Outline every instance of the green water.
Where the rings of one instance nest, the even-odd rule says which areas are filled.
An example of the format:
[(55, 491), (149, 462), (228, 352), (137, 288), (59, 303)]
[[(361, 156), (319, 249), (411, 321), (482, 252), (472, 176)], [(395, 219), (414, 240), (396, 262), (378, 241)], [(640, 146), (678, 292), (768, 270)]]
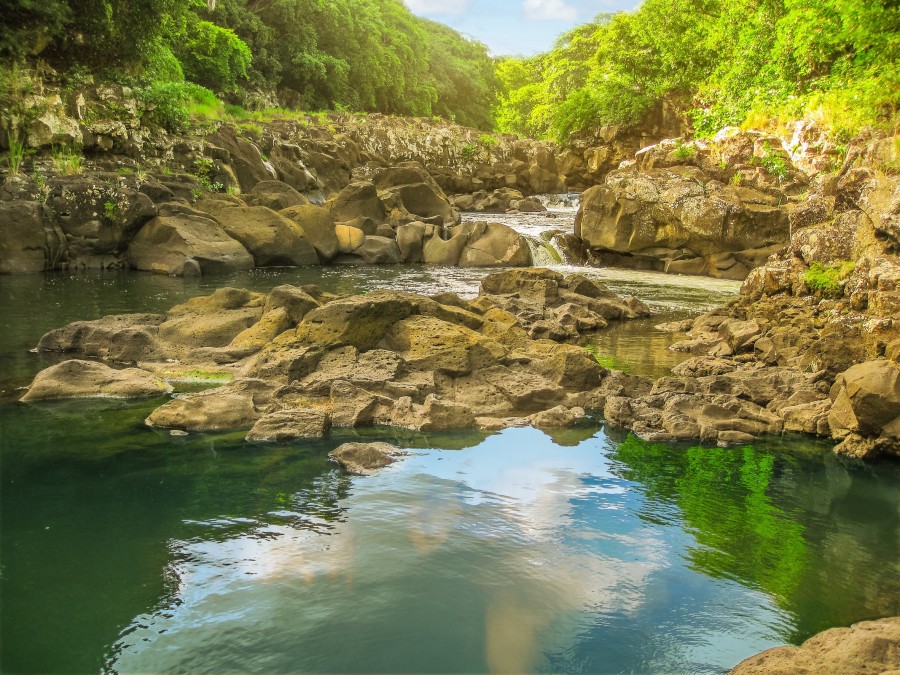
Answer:
[[(0, 388), (8, 393), (0, 408), (0, 671), (5, 673), (108, 672), (136, 673), (461, 672), (709, 673), (723, 671), (754, 652), (784, 642), (797, 642), (824, 628), (900, 612), (900, 469), (890, 464), (863, 465), (837, 459), (826, 445), (796, 436), (729, 450), (649, 444), (602, 427), (600, 420), (549, 435), (530, 429), (513, 429), (490, 436), (474, 432), (414, 434), (385, 429), (343, 433), (322, 441), (279, 446), (247, 444), (240, 433), (175, 437), (144, 427), (143, 418), (159, 401), (77, 401), (25, 406), (10, 399), (45, 358), (27, 351), (45, 329), (70, 321), (114, 312), (157, 310), (225, 283), (258, 288), (313, 281), (350, 291), (379, 285), (448, 286), (470, 294), (476, 277), (442, 278), (411, 268), (404, 270), (273, 272), (191, 282), (143, 275), (0, 279)], [(413, 453), (375, 477), (348, 477), (325, 458), (330, 448), (359, 436), (392, 441)], [(657, 305), (675, 316), (686, 299), (701, 306), (715, 296), (652, 283)], [(653, 358), (640, 367), (661, 368)]]

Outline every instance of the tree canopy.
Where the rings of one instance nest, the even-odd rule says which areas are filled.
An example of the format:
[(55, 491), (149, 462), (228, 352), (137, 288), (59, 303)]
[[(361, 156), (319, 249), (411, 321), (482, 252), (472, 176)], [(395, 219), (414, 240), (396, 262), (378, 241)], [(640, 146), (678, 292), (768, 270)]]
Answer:
[(141, 0), (0, 0), (5, 20), (0, 28), (0, 56), (18, 58), (39, 56), (57, 67), (77, 63), (101, 72), (131, 75), (155, 85), (185, 78), (241, 103), (240, 94), (250, 89), (277, 92), (281, 98), (305, 109), (343, 108), (362, 111), (444, 117), (490, 130), (496, 86), (493, 62), (485, 46), (445, 26), (413, 15), (400, 0)]
[(698, 133), (712, 133), (727, 125), (738, 125), (749, 118), (817, 116), (839, 136), (851, 134), (866, 124), (895, 125), (900, 83), (897, 66), (900, 13), (896, 0), (646, 0), (634, 13), (605, 14), (561, 37), (552, 51), (532, 58), (503, 60), (497, 67), (502, 90), (496, 116), (502, 131), (564, 139), (575, 133), (607, 123), (634, 123), (666, 96), (679, 95), (693, 101), (692, 115)]

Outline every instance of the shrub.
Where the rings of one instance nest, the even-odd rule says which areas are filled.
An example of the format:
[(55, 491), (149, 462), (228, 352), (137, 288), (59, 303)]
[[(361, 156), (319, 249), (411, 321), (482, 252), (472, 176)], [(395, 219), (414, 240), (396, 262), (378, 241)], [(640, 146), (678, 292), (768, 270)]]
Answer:
[(478, 139), (482, 146), (489, 150), (496, 146), (498, 142), (497, 138), (495, 136), (488, 134), (481, 134)]
[(849, 261), (835, 265), (826, 266), (818, 262), (813, 262), (804, 274), (804, 281), (811, 290), (825, 297), (840, 297), (843, 293), (843, 282), (853, 271), (856, 263)]
[(252, 55), (248, 46), (232, 30), (218, 26), (208, 21), (198, 21), (193, 27), (185, 43), (179, 50), (179, 55), (186, 76), (191, 80), (221, 91), (234, 91), (238, 79), (247, 78), (247, 71), (252, 61)]
[(186, 131), (190, 124), (192, 115), (204, 117), (218, 115), (222, 105), (214, 93), (197, 84), (186, 82), (155, 82), (138, 93), (144, 105), (144, 113), (141, 119), (162, 127), (170, 132), (177, 133)]
[(477, 152), (477, 146), (472, 143), (468, 143), (463, 146), (462, 151), (462, 155), (464, 159), (471, 160), (476, 156)]
[(676, 146), (672, 154), (676, 161), (683, 162), (693, 159), (696, 155), (696, 150), (693, 146), (684, 144), (680, 139), (676, 144)]

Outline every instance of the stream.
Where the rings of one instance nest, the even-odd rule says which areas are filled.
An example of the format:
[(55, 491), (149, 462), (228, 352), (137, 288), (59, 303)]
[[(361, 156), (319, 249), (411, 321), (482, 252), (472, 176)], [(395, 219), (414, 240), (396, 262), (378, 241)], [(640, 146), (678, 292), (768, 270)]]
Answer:
[[(67, 322), (123, 312), (163, 311), (176, 303), (226, 285), (266, 291), (277, 285), (315, 283), (328, 290), (348, 293), (388, 287), (427, 294), (451, 290), (471, 298), (489, 270), (399, 266), (265, 269), (219, 277), (181, 279), (129, 272), (0, 277), (0, 671), (4, 673), (476, 673), (480, 672), (721, 673), (762, 648), (802, 641), (822, 629), (900, 612), (900, 468), (892, 464), (862, 464), (833, 456), (830, 444), (801, 436), (785, 436), (731, 449), (648, 443), (605, 426), (596, 415), (576, 428), (547, 432), (521, 427), (491, 434), (474, 431), (418, 433), (386, 428), (336, 430), (327, 439), (280, 445), (249, 445), (241, 432), (176, 436), (146, 427), (142, 421), (162, 400), (86, 400), (24, 405), (15, 401), (24, 386), (55, 358), (29, 351), (44, 332)], [(572, 205), (553, 203), (552, 215), (492, 216), (524, 233), (555, 269), (597, 277), (617, 292), (637, 295), (653, 309), (653, 318), (614, 325), (595, 340), (599, 350), (633, 373), (662, 376), (686, 356), (667, 349), (675, 338), (652, 327), (722, 305), (737, 295), (739, 283), (625, 270), (572, 268), (541, 245), (549, 230), (571, 230)], [(391, 441), (412, 454), (373, 477), (350, 477), (327, 459), (327, 452), (345, 441), (358, 439)]]

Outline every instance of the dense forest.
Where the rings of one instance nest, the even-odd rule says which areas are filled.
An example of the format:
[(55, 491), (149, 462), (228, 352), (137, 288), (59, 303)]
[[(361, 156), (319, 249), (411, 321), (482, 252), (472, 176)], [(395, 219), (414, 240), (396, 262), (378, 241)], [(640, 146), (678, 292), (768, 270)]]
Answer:
[(603, 123), (634, 123), (666, 96), (682, 102), (699, 134), (710, 134), (727, 125), (764, 125), (770, 121), (812, 117), (844, 140), (868, 124), (894, 127), (900, 93), (900, 72), (898, 68), (900, 13), (897, 0), (647, 0), (633, 13), (604, 14), (562, 36), (551, 52), (526, 59), (502, 59), (496, 67), (503, 91), (495, 120), (502, 131), (561, 139)]
[(900, 85), (897, 63), (900, 14), (897, 0), (647, 0), (634, 12), (602, 15), (560, 37), (552, 51), (528, 58), (492, 58), (486, 47), (445, 26), (413, 15), (399, 0), (2, 0), (4, 21), (0, 27), (0, 54), (6, 62), (29, 60), (50, 64), (72, 81), (89, 73), (134, 85), (160, 112), (160, 123), (173, 129), (185, 121), (180, 109), (165, 111), (169, 102), (210, 99), (214, 94), (233, 106), (258, 107), (263, 100), (302, 110), (331, 109), (442, 117), (469, 126), (561, 141), (606, 123), (636, 123), (662, 99), (676, 100), (689, 115), (698, 134), (710, 134), (727, 125), (759, 125), (803, 117), (814, 117), (837, 137), (848, 138), (868, 124), (895, 127)]
[(7, 59), (39, 59), (59, 69), (68, 69), (70, 80), (86, 71), (142, 87), (147, 96), (160, 100), (205, 94), (188, 83), (205, 87), (234, 104), (251, 105), (254, 95), (274, 91), (285, 105), (305, 110), (340, 109), (422, 116), (439, 115), (469, 126), (491, 128), (496, 88), (494, 64), (485, 47), (440, 24), (412, 15), (400, 0), (148, 0), (2, 0), (4, 22), (0, 26), (0, 54)]

